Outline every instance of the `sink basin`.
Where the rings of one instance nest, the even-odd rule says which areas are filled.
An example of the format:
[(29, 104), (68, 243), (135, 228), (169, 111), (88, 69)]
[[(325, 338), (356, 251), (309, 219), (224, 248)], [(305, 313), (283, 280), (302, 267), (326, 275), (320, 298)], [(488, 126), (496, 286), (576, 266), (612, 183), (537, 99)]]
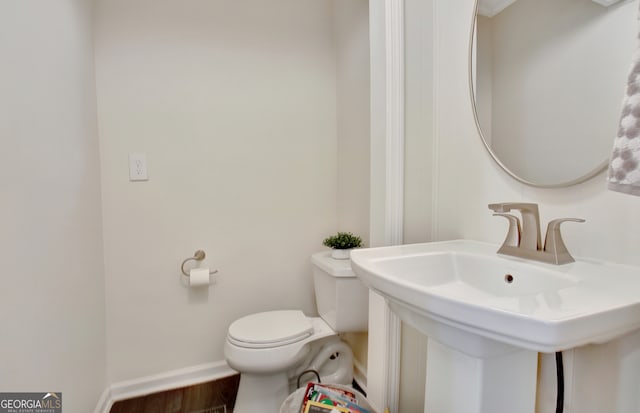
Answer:
[(368, 287), (384, 296), (393, 311), (430, 337), (465, 350), (470, 341), (479, 337), (485, 339), (484, 345), (505, 353), (512, 346), (538, 352), (555, 352), (592, 343), (603, 343), (640, 328), (640, 269), (632, 267), (591, 260), (581, 260), (561, 266), (528, 261), (522, 259), (497, 255), (498, 246), (474, 241), (458, 240), (452, 241), (353, 250), (351, 256), (352, 269)]

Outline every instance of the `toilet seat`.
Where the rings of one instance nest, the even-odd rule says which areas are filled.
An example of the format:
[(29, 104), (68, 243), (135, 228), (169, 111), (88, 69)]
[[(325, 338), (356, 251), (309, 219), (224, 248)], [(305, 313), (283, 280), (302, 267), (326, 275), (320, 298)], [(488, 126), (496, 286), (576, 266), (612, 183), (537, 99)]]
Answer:
[(253, 314), (241, 318), (232, 323), (228, 330), (228, 339), (230, 343), (240, 347), (257, 349), (278, 347), (298, 342), (311, 336), (314, 332), (313, 323), (299, 310), (283, 310), (279, 311), (271, 311)]

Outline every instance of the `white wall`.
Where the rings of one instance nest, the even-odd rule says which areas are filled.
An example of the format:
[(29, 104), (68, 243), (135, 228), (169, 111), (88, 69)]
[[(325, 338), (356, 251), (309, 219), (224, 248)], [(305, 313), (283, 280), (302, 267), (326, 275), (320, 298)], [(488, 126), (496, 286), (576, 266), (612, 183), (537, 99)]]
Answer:
[[(334, 14), (334, 30), (336, 53), (337, 134), (338, 187), (337, 208), (338, 230), (349, 231), (362, 237), (364, 243), (368, 246), (369, 234), (369, 178), (370, 150), (369, 81), (369, 15), (368, 0), (333, 0)], [(351, 333), (343, 337), (350, 345), (354, 353), (354, 358), (357, 373), (366, 374), (368, 349), (367, 345), (368, 335), (364, 333)]]
[(433, 93), (433, 0), (405, 0), (405, 129), (404, 220), (403, 237), (405, 243), (428, 241), (431, 235), (432, 205), (432, 191), (433, 143), (431, 137), (434, 126)]
[[(540, 204), (543, 225), (555, 217), (581, 217), (587, 220), (585, 224), (567, 225), (563, 229), (564, 240), (573, 255), (598, 258), (627, 264), (640, 265), (640, 255), (636, 252), (640, 241), (640, 199), (605, 190), (605, 182), (603, 173), (581, 185), (563, 189), (539, 189), (528, 187), (514, 181), (498, 168), (483, 147), (475, 127), (469, 99), (467, 64), (468, 39), (473, 10), (473, 0), (447, 0), (438, 2), (437, 15), (438, 26), (436, 68), (438, 80), (436, 84), (437, 117), (436, 142), (438, 163), (435, 169), (436, 190), (434, 194), (436, 213), (436, 240), (466, 238), (501, 243), (506, 229), (505, 223), (492, 217), (486, 206), (489, 202), (512, 201), (532, 201)], [(567, 403), (569, 407), (566, 412), (594, 413), (603, 411), (603, 406), (592, 400), (609, 400), (630, 383), (627, 381), (598, 374), (598, 360), (603, 358), (611, 363), (620, 363), (621, 357), (634, 358), (633, 351), (620, 349), (640, 346), (638, 336), (631, 336), (615, 345), (605, 346), (590, 346), (569, 352), (568, 357), (573, 358), (574, 368), (568, 368), (568, 388), (574, 391)], [(554, 411), (555, 372), (551, 367), (551, 356), (544, 356), (538, 408), (540, 412)], [(618, 126), (614, 124), (610, 126), (612, 143)], [(637, 392), (626, 388), (626, 396), (634, 397)], [(625, 87), (623, 77), (619, 88), (621, 98)], [(605, 411), (615, 411), (615, 406), (604, 406)]]
[(0, 179), (3, 195), (0, 205), (0, 248), (2, 258), (0, 298), (1, 351), (0, 362), (0, 387), (1, 391), (62, 392), (64, 412), (81, 413), (92, 411), (105, 385), (104, 284), (100, 211), (99, 168), (92, 39), (92, 2), (80, 0), (61, 0), (53, 2), (23, 0), (0, 3), (0, 136), (2, 140)]
[(346, 1), (334, 0), (334, 24), (336, 52), (337, 127), (338, 145), (338, 225), (341, 230), (350, 231), (361, 236), (366, 243), (369, 237), (369, 164), (370, 160), (369, 149), (369, 43), (368, 0), (354, 0)]
[[(98, 1), (96, 45), (97, 85), (101, 145), (107, 306), (108, 377), (111, 382), (225, 358), (222, 351), (227, 328), (234, 319), (253, 312), (297, 307), (309, 314), (315, 314), (309, 256), (322, 248), (322, 238), (337, 229), (336, 53), (332, 32), (332, 9), (330, 1), (275, 0), (266, 8), (261, 0), (239, 2), (199, 0), (185, 6), (178, 1), (108, 0)], [(208, 253), (204, 264), (220, 269), (217, 284), (202, 293), (183, 288), (179, 281), (179, 263), (200, 247)], [(149, 168), (149, 182), (128, 182), (127, 153), (146, 152)]]

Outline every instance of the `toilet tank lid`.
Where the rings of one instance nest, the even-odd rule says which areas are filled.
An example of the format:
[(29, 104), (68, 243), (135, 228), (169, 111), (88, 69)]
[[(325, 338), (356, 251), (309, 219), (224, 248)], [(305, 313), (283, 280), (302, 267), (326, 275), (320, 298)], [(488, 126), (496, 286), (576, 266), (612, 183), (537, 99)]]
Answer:
[(295, 342), (310, 336), (313, 332), (313, 326), (310, 320), (299, 310), (280, 310), (252, 314), (241, 318), (233, 322), (228, 329), (228, 336), (231, 341), (239, 345), (243, 345), (251, 347), (260, 347)]
[(351, 267), (351, 263), (350, 259), (335, 259), (331, 257), (331, 251), (323, 251), (312, 255), (311, 258), (312, 263), (334, 277), (356, 277), (356, 276)]

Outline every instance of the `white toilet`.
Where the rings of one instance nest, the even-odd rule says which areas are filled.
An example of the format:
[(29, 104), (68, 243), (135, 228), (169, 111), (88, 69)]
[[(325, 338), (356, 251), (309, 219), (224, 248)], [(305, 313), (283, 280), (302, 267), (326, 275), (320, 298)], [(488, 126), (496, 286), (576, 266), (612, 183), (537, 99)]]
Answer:
[[(241, 373), (234, 413), (248, 413), (257, 412), (278, 413), (281, 404), (295, 387), (299, 374), (306, 370), (314, 370), (319, 372), (322, 382), (330, 383), (351, 384), (353, 377), (353, 357), (350, 347), (338, 337), (338, 333), (366, 331), (368, 320), (368, 291), (351, 270), (350, 261), (332, 259), (328, 251), (315, 254), (311, 257), (317, 308), (320, 317), (307, 317), (299, 310), (272, 311), (248, 315), (233, 322), (229, 328), (224, 350), (226, 360), (230, 366)], [(315, 375), (304, 375), (305, 380), (316, 380)]]

